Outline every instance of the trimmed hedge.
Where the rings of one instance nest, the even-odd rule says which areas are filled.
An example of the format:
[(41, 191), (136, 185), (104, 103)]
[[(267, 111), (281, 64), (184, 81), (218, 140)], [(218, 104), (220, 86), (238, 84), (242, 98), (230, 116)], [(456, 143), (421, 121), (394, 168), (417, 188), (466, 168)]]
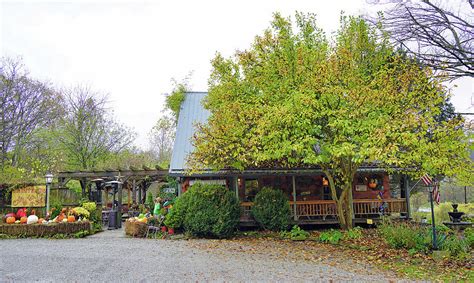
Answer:
[(287, 230), (290, 222), (290, 215), (291, 211), (288, 199), (282, 190), (274, 189), (266, 187), (256, 194), (254, 203), (251, 210), (253, 216), (259, 225), (264, 229), (275, 231)]
[(58, 234), (68, 235), (72, 235), (81, 231), (86, 231), (91, 232), (91, 223), (87, 221), (81, 221), (83, 222), (65, 223), (36, 224), (0, 224), (0, 234), (3, 234), (11, 236), (32, 237), (37, 237), (52, 236)]
[(238, 226), (240, 211), (239, 203), (234, 193), (227, 189), (219, 185), (212, 185), (195, 183), (188, 191), (178, 198), (175, 204), (171, 210), (164, 224), (173, 228), (182, 228), (187, 232), (194, 236), (201, 237), (207, 237), (224, 238), (233, 235)]

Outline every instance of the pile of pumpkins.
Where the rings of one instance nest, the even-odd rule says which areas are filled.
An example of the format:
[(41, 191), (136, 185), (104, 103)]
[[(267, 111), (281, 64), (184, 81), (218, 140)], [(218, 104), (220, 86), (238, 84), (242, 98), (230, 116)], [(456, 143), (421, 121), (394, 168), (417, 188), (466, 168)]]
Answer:
[(64, 207), (58, 216), (51, 220), (48, 219), (49, 215), (48, 214), (47, 219), (39, 218), (35, 214), (35, 210), (32, 210), (31, 215), (27, 216), (27, 208), (21, 208), (15, 213), (9, 213), (5, 215), (5, 222), (8, 224), (46, 224), (54, 222), (58, 223), (63, 222), (75, 222), (76, 220), (74, 215), (70, 215), (66, 217), (66, 210)]
[(148, 218), (143, 214), (141, 214), (137, 217), (132, 217), (128, 219), (127, 220), (127, 221), (132, 222), (139, 222), (146, 223), (148, 222)]

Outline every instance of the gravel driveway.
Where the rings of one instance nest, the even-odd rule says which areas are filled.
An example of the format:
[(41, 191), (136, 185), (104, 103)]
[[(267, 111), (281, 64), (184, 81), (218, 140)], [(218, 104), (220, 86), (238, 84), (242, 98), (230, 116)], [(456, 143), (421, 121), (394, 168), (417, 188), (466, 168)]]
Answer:
[(329, 254), (323, 250), (310, 250), (309, 256), (314, 260), (308, 260), (300, 254), (296, 257), (290, 248), (272, 248), (277, 241), (254, 240), (249, 242), (209, 240), (162, 240), (125, 238), (122, 229), (100, 233), (83, 239), (52, 240), (48, 239), (28, 239), (0, 240), (0, 282), (49, 281), (75, 282), (94, 281), (123, 282), (138, 281), (292, 281), (327, 281), (331, 280), (342, 281), (388, 281), (397, 280), (394, 275), (370, 266), (332, 255), (318, 260), (317, 254)]

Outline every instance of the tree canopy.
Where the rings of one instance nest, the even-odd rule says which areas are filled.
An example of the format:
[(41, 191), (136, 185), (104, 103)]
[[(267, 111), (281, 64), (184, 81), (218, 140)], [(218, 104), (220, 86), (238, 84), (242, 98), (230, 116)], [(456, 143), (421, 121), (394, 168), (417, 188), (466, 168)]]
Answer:
[(265, 167), (278, 168), (320, 166), (329, 178), (333, 199), (337, 202), (342, 227), (351, 226), (352, 210), (352, 181), (357, 170), (363, 163), (376, 163), (390, 170), (394, 167), (409, 169), (411, 174), (431, 173), (452, 175), (467, 168), (467, 141), (461, 127), (463, 120), (459, 117), (442, 121), (436, 118), (449, 94), (430, 69), (419, 65), (416, 60), (396, 51), (383, 30), (371, 27), (362, 18), (341, 16), (341, 28), (330, 41), (317, 26), (314, 15), (297, 14), (295, 26), (289, 19), (275, 13), (271, 27), (256, 39), (248, 50), (237, 52), (234, 57), (225, 58), (218, 53), (212, 62), (209, 94), (204, 104), (211, 114), (207, 124), (201, 125), (194, 139), (196, 149), (189, 159), (190, 165), (195, 168), (204, 166), (215, 169)]

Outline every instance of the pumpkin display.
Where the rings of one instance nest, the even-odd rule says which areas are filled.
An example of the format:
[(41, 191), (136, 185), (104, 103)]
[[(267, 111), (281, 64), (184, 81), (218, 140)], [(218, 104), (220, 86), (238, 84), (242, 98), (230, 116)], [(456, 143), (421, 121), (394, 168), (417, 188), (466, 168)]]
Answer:
[(33, 214), (33, 215), (28, 216), (27, 220), (27, 224), (33, 224), (37, 223), (39, 219), (38, 218), (37, 216)]
[(10, 217), (7, 217), (6, 222), (8, 224), (14, 224), (16, 220), (16, 218), (12, 216), (8, 216)]
[(56, 222), (58, 222), (58, 223), (63, 221), (66, 217), (64, 213), (62, 211), (56, 218)]
[(9, 213), (5, 215), (6, 218), (11, 217), (12, 217), (16, 218), (16, 214), (14, 213)]
[(68, 222), (70, 223), (75, 222), (75, 217), (72, 215), (71, 215), (67, 217), (67, 222)]
[(26, 216), (24, 216), (20, 218), (20, 224), (26, 224), (28, 219)]

